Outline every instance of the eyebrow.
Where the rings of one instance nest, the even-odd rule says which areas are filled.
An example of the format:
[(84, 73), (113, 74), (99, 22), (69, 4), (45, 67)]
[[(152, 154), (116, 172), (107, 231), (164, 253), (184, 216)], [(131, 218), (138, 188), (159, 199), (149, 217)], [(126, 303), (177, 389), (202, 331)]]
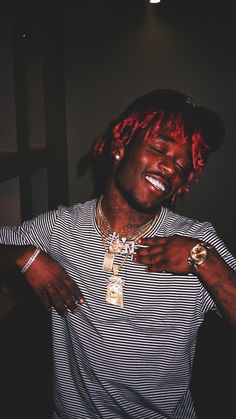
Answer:
[(155, 138), (158, 139), (163, 140), (167, 142), (172, 142), (172, 143), (176, 141), (172, 138), (168, 136), (163, 134), (164, 135), (160, 134), (162, 135), (159, 135)]
[[(159, 139), (170, 143), (174, 143), (175, 141), (176, 140), (164, 134), (160, 134), (162, 135), (158, 135), (156, 138), (157, 141)], [(192, 163), (193, 158), (192, 153), (192, 152), (187, 151), (186, 153)]]

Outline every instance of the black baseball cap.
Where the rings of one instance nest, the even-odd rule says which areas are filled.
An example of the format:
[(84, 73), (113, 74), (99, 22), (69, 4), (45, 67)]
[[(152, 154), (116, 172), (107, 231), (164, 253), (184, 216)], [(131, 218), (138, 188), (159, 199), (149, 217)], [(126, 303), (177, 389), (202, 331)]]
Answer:
[(170, 89), (157, 89), (159, 90), (154, 90), (134, 100), (122, 114), (121, 117), (124, 117), (130, 113), (144, 111), (159, 111), (180, 112), (188, 123), (199, 127), (203, 136), (205, 143), (210, 147), (210, 151), (215, 151), (221, 146), (224, 140), (225, 132), (225, 124), (218, 114), (206, 107), (196, 105), (190, 97), (178, 91)]

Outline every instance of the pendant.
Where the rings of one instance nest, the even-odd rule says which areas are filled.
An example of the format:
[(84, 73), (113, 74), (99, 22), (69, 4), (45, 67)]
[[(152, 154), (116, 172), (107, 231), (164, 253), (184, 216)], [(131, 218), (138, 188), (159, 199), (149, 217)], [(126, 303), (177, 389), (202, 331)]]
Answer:
[(133, 240), (129, 240), (124, 237), (119, 236), (119, 234), (113, 233), (109, 244), (108, 247), (110, 253), (125, 255), (131, 255), (134, 253), (135, 245), (135, 241)]
[(135, 250), (135, 242), (132, 240), (127, 240), (125, 243), (124, 255), (125, 254), (130, 255), (134, 255), (133, 254)]
[(112, 272), (113, 269), (114, 255), (113, 253), (106, 251), (104, 256), (103, 267), (103, 271), (108, 272)]
[(124, 307), (123, 300), (123, 286), (125, 282), (120, 276), (116, 275), (111, 275), (106, 281), (107, 285), (106, 298), (106, 302), (120, 307), (122, 308)]
[(125, 239), (119, 237), (119, 235), (113, 235), (113, 236), (109, 245), (109, 251), (112, 253), (117, 254), (121, 254), (124, 249), (124, 247)]

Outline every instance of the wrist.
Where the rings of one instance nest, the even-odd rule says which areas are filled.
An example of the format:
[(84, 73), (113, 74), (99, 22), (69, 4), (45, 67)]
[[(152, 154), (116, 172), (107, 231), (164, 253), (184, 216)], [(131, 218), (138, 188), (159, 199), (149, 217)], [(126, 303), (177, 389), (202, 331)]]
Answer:
[(37, 247), (29, 245), (31, 246), (19, 246), (17, 249), (15, 260), (16, 267), (21, 270), (22, 270), (25, 265), (34, 253)]
[(190, 272), (197, 273), (199, 269), (209, 258), (214, 249), (214, 246), (206, 242), (202, 241), (198, 241), (190, 250), (188, 258), (188, 263), (190, 270)]

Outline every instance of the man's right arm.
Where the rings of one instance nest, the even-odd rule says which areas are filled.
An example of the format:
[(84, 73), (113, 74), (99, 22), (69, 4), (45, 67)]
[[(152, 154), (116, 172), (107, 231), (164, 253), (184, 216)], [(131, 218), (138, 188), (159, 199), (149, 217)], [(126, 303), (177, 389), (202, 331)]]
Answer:
[[(40, 250), (36, 257), (23, 274), (28, 283), (37, 294), (44, 306), (49, 309), (53, 306), (60, 315), (65, 316), (69, 310), (74, 314), (77, 310), (77, 303), (82, 304), (84, 299), (77, 285), (68, 275), (62, 266), (59, 265), (57, 261), (53, 260), (46, 252)], [(35, 252), (36, 247), (29, 245), (15, 246), (17, 245), (6, 245), (2, 244), (0, 247), (0, 265), (2, 270), (11, 270), (15, 269), (21, 271), (25, 266)]]

